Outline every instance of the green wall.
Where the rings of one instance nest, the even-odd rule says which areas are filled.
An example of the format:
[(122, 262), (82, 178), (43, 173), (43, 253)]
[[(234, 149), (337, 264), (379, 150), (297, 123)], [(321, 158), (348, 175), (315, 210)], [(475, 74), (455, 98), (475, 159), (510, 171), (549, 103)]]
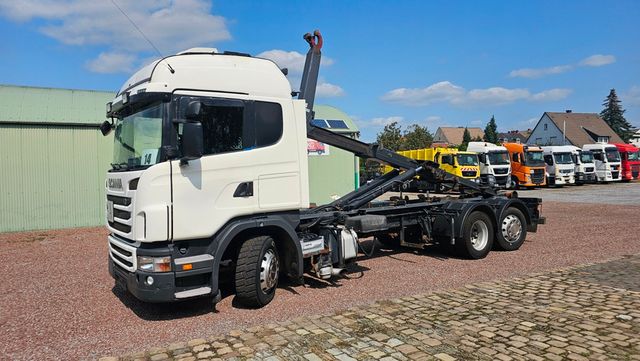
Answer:
[(9, 86), (0, 86), (0, 232), (99, 225), (104, 223), (104, 181), (111, 157), (113, 137), (103, 137), (97, 127), (105, 118), (105, 104), (113, 98), (113, 93), (89, 91)]
[[(356, 158), (352, 153), (344, 151), (330, 145), (329, 155), (317, 156), (309, 155), (309, 164), (310, 202), (320, 205), (328, 203), (334, 200), (333, 196), (342, 196), (354, 190), (358, 181), (358, 175), (359, 167), (355, 164)], [(336, 132), (351, 134), (358, 132), (356, 125), (348, 115), (336, 108), (324, 105), (316, 105), (314, 108), (316, 119), (331, 119), (344, 120), (350, 129), (344, 130), (336, 130)]]

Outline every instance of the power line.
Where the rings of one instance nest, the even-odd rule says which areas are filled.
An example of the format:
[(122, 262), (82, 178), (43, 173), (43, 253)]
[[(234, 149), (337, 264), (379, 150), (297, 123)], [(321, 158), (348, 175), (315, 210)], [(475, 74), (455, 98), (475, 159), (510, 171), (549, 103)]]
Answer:
[[(155, 50), (158, 54), (162, 60), (164, 60), (164, 56), (163, 55), (159, 50), (143, 32), (136, 24), (114, 0), (110, 0), (116, 8), (125, 16), (134, 27), (142, 36)], [(175, 71), (165, 59), (165, 62), (172, 73), (176, 72)]]

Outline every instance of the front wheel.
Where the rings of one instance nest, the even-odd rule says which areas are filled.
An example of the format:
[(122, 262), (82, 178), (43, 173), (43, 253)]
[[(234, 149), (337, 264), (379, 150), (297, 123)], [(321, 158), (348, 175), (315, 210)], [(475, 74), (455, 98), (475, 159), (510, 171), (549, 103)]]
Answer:
[(260, 236), (249, 239), (242, 244), (238, 257), (235, 275), (235, 280), (236, 296), (239, 302), (245, 306), (257, 308), (264, 306), (271, 302), (274, 297), (279, 277), (279, 262), (277, 250), (273, 238), (269, 236)]
[(487, 214), (479, 211), (474, 211), (464, 221), (463, 225), (462, 238), (456, 241), (456, 248), (459, 254), (464, 257), (474, 259), (480, 259), (486, 257), (492, 247), (494, 238), (494, 232), (491, 220)]
[(498, 249), (506, 251), (511, 251), (519, 249), (524, 242), (527, 234), (526, 224), (526, 220), (522, 212), (518, 209), (510, 206), (503, 214), (496, 230), (496, 245)]

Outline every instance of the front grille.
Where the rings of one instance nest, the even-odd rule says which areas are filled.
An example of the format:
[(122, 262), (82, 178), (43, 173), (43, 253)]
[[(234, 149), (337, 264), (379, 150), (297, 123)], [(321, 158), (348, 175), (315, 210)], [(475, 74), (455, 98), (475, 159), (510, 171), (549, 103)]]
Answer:
[(502, 175), (507, 174), (509, 169), (507, 168), (494, 168), (494, 174), (497, 175)]
[(619, 167), (620, 166), (615, 165), (612, 165), (611, 168), (612, 171), (617, 171)]
[(108, 236), (109, 244), (109, 251), (111, 259), (119, 266), (126, 270), (130, 272), (134, 272), (136, 267), (136, 248), (113, 236)]
[(496, 183), (500, 185), (504, 185), (507, 184), (509, 177), (505, 176), (500, 176), (496, 177)]
[(108, 201), (112, 201), (114, 204), (124, 206), (129, 206), (131, 203), (131, 198), (125, 197), (116, 196), (112, 195), (107, 195), (107, 199)]
[(592, 167), (587, 167), (586, 169), (585, 167), (585, 172), (588, 173), (590, 173), (594, 171), (594, 168)]
[(113, 221), (115, 222), (108, 222), (109, 226), (124, 233), (129, 233), (131, 230), (131, 226), (117, 222)]
[(619, 172), (617, 171), (613, 172), (612, 173), (612, 177), (613, 179), (617, 179), (619, 176)]
[(532, 173), (531, 176), (532, 183), (537, 184), (542, 184), (544, 181), (545, 173), (544, 169), (534, 169), (533, 175)]
[(131, 215), (132, 214), (128, 211), (126, 211), (118, 209), (114, 209), (114, 213), (113, 213), (115, 218), (119, 218), (125, 220), (126, 220), (130, 219)]
[(465, 177), (476, 177), (477, 175), (477, 171), (462, 171), (462, 176)]
[(559, 173), (565, 174), (569, 174), (573, 172), (573, 170), (569, 169), (564, 169), (559, 171), (561, 172)]

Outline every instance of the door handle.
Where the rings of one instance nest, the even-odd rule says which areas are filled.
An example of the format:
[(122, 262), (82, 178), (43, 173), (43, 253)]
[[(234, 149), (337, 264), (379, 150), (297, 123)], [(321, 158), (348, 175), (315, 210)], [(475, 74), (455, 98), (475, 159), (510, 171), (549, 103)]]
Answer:
[(233, 197), (249, 197), (253, 196), (253, 181), (249, 181), (251, 182), (243, 182), (239, 184), (235, 191), (233, 195)]

